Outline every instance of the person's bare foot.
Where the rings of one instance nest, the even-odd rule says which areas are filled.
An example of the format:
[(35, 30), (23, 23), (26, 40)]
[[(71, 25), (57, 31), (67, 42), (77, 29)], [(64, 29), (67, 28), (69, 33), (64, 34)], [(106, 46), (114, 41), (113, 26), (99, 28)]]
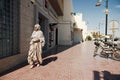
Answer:
[(39, 65), (41, 64), (37, 64), (37, 67), (41, 66)]
[(31, 69), (35, 66), (33, 65), (31, 65), (30, 68)]

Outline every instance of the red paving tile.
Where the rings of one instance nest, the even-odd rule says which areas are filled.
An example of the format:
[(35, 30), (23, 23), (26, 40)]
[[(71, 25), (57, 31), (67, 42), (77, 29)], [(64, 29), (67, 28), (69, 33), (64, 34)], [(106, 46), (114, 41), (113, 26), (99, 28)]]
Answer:
[[(30, 70), (28, 65), (14, 71), (0, 77), (0, 80), (120, 80), (120, 62), (118, 61), (113, 60), (109, 58), (108, 59), (100, 57), (100, 56), (93, 57), (94, 47), (93, 42), (83, 42), (85, 43), (78, 44), (63, 51), (59, 52), (56, 54), (45, 57), (43, 61), (43, 65), (39, 67), (36, 67)], [(60, 46), (59, 48), (56, 50), (60, 50)], [(54, 50), (53, 51), (54, 53)]]

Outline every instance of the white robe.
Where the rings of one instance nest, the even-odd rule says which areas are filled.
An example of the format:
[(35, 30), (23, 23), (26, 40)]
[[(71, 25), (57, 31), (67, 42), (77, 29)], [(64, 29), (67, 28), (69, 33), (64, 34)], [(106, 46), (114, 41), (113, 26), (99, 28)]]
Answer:
[[(42, 56), (41, 58), (42, 50), (43, 45), (44, 47), (45, 42), (43, 32), (40, 30), (36, 31), (33, 31), (31, 38), (29, 51), (28, 56), (28, 62), (29, 64), (33, 64), (36, 63), (36, 62), (41, 64), (42, 62)], [(37, 40), (40, 40), (40, 42), (35, 42), (35, 43), (33, 42)]]

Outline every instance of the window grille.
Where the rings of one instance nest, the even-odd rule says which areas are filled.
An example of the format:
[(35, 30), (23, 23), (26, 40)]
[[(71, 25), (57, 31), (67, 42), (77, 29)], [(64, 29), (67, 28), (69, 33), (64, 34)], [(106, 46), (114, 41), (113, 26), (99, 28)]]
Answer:
[(0, 0), (0, 58), (3, 58), (14, 55), (19, 53), (19, 0)]

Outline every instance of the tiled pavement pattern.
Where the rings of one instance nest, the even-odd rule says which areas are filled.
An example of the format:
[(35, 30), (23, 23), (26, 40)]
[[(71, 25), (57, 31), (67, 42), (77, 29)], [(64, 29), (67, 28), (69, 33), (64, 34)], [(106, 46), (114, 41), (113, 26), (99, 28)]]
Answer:
[[(60, 47), (56, 48), (49, 52), (48, 53), (52, 54), (44, 58), (42, 66), (38, 67), (34, 67), (33, 69), (29, 69), (29, 65), (27, 65), (21, 68), (11, 72), (7, 74), (0, 77), (0, 80), (120, 80), (120, 61), (116, 61), (109, 58), (104, 58), (99, 56), (93, 57), (94, 47), (94, 46), (93, 42), (83, 42), (83, 43), (75, 45), (69, 48), (65, 47)], [(63, 49), (63, 48), (67, 48), (64, 50)], [(62, 49), (63, 51), (61, 51)], [(55, 55), (52, 55), (53, 54)]]

